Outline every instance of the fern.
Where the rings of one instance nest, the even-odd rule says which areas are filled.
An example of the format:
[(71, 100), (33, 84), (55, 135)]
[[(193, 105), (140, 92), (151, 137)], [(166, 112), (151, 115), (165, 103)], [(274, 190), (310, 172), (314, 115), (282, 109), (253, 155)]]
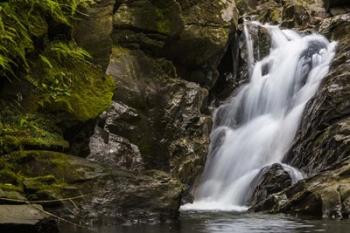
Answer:
[[(39, 36), (41, 31), (45, 30), (46, 18), (50, 18), (59, 23), (69, 25), (70, 27), (72, 19), (79, 13), (79, 7), (86, 7), (93, 3), (93, 0), (9, 0), (5, 2), (0, 2), (0, 77), (7, 77), (15, 75), (16, 71), (19, 67), (26, 72), (30, 71), (30, 66), (27, 56), (36, 50), (35, 49), (33, 38)], [(62, 44), (56, 48), (56, 51), (59, 55), (59, 59), (63, 59), (67, 54), (68, 44), (65, 48)], [(82, 60), (90, 57), (82, 51), (77, 51), (73, 51), (75, 59)], [(44, 59), (42, 56), (40, 59)]]
[(75, 43), (71, 42), (72, 43), (67, 43), (60, 42), (56, 43), (50, 48), (56, 57), (58, 61), (63, 62), (68, 58), (75, 61), (81, 62), (88, 61), (91, 57), (89, 53), (83, 49), (78, 47)]

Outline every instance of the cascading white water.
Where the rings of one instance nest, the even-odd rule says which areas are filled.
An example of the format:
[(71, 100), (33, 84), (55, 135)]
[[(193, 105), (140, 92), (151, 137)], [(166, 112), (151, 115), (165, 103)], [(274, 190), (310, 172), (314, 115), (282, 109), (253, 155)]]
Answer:
[[(239, 211), (246, 210), (246, 196), (252, 181), (257, 175), (261, 169), (274, 163), (281, 163), (284, 156), (290, 147), (299, 125), (302, 114), (306, 104), (315, 93), (321, 81), (325, 77), (329, 70), (330, 63), (335, 53), (336, 42), (331, 43), (321, 35), (301, 35), (291, 30), (281, 30), (278, 26), (262, 25), (254, 21), (251, 25), (262, 27), (268, 31), (272, 43), (270, 53), (267, 57), (253, 64), (253, 69), (250, 76), (250, 82), (244, 86), (224, 104), (215, 111), (214, 118), (214, 124), (207, 162), (199, 184), (195, 191), (195, 203), (183, 205), (181, 210), (234, 210)], [(290, 166), (282, 165), (295, 181), (302, 178), (302, 174)], [(252, 41), (247, 41), (249, 63), (254, 61)], [(247, 26), (245, 26), (246, 39), (251, 40)]]

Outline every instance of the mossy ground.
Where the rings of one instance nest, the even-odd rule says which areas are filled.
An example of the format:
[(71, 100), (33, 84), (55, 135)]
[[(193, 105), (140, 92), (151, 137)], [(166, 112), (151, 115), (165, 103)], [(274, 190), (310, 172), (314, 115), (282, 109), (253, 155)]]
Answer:
[(31, 201), (40, 200), (56, 200), (62, 198), (80, 195), (83, 191), (80, 185), (78, 189), (75, 184), (91, 179), (100, 171), (98, 166), (95, 167), (79, 159), (66, 154), (49, 151), (19, 151), (5, 155), (0, 158), (0, 198), (12, 198), (17, 199), (21, 197)]
[(57, 126), (56, 127), (51, 119), (55, 117), (52, 115), (22, 113), (18, 111), (0, 111), (0, 154), (4, 154), (16, 150), (26, 148), (41, 148), (57, 150), (63, 150), (69, 148), (69, 143), (63, 138), (61, 130)]

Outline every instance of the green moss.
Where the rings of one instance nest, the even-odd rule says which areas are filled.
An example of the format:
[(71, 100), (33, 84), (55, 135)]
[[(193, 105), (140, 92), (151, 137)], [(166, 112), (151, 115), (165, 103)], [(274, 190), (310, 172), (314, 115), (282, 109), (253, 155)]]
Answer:
[(65, 154), (48, 151), (18, 151), (1, 157), (0, 162), (2, 166), (0, 170), (0, 190), (7, 192), (16, 192), (21, 195), (25, 196), (29, 200), (52, 200), (79, 195), (81, 191), (74, 184), (95, 178), (100, 171), (100, 166), (89, 163), (85, 160)]
[(18, 177), (12, 170), (8, 169), (2, 169), (4, 170), (0, 170), (0, 182), (3, 183), (18, 184), (19, 182)]
[(172, 30), (172, 21), (168, 17), (169, 12), (165, 9), (156, 8), (155, 11), (158, 20), (157, 21), (157, 31), (164, 34), (171, 34)]
[(78, 72), (82, 72), (86, 71), (90, 73), (85, 73), (87, 79), (83, 79), (74, 83), (71, 89), (71, 94), (67, 96), (60, 96), (54, 101), (54, 105), (60, 109), (65, 110), (75, 116), (78, 120), (82, 121), (86, 121), (96, 117), (110, 106), (111, 104), (115, 86), (113, 79), (109, 76), (105, 77), (97, 70), (89, 69), (87, 66), (85, 71), (84, 67), (79, 67), (82, 69)]
[(13, 192), (11, 191), (16, 192), (22, 193), (23, 192), (23, 188), (22, 190), (21, 186), (12, 184), (10, 183), (0, 183), (0, 189), (5, 190), (3, 191)]
[(41, 177), (40, 179), (46, 178), (52, 175), (59, 181), (71, 183), (91, 178), (89, 173), (95, 171), (96, 167), (92, 166), (85, 160), (67, 155), (67, 154), (49, 151), (17, 151), (19, 152), (14, 152), (5, 156), (6, 162), (14, 165), (13, 170), (18, 172), (20, 171), (23, 176), (28, 177)]
[(45, 175), (47, 176), (42, 176), (31, 178), (26, 178), (23, 180), (23, 184), (26, 189), (29, 190), (40, 190), (45, 189), (45, 186), (49, 186), (54, 184), (55, 182), (56, 184), (56, 180), (55, 176), (51, 175)]
[(7, 109), (0, 111), (0, 154), (6, 153), (23, 148), (33, 148), (54, 149), (63, 150), (69, 147), (69, 143), (63, 139), (62, 133), (54, 124), (51, 119), (52, 117), (54, 120), (54, 116), (49, 115), (35, 114), (23, 113), (15, 109)]
[(23, 195), (16, 191), (5, 191), (1, 189), (0, 190), (0, 198), (4, 198), (9, 199), (25, 201), (27, 200)]
[(108, 107), (111, 103), (115, 87), (114, 82), (111, 77), (104, 75), (100, 69), (86, 60), (89, 56), (86, 52), (73, 43), (66, 44), (59, 42), (50, 45), (42, 55), (34, 62), (33, 67), (34, 72), (27, 75), (27, 80), (34, 84), (39, 93), (34, 93), (33, 96), (39, 96), (40, 101), (38, 103), (43, 108), (50, 110), (68, 112), (76, 119), (80, 121), (86, 121), (96, 117)]
[(180, 32), (183, 28), (183, 21), (181, 17), (181, 12), (179, 4), (173, 0), (154, 0), (150, 1), (146, 0), (139, 0), (137, 1), (125, 2), (118, 8), (118, 12), (114, 16), (114, 26), (122, 28), (136, 28), (145, 31), (157, 32), (158, 33), (170, 36), (174, 35)]
[(75, 15), (79, 7), (86, 7), (94, 1), (92, 0), (23, 0), (19, 3), (17, 0), (9, 0), (0, 3), (0, 38), (1, 42), (0, 47), (0, 78), (4, 77), (18, 77), (18, 67), (20, 67), (27, 71), (30, 68), (29, 63), (28, 54), (32, 54), (35, 49), (34, 37), (40, 37), (47, 33), (48, 27), (47, 21), (68, 25), (70, 25), (72, 19)]

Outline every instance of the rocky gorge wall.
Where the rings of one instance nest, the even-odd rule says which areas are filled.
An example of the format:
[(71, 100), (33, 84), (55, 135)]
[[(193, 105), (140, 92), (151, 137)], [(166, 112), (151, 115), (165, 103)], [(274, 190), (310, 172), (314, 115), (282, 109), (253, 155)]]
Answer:
[[(29, 201), (52, 200), (53, 204), (44, 204), (44, 208), (72, 221), (81, 222), (109, 221), (113, 223), (120, 222), (161, 221), (177, 218), (181, 200), (191, 201), (190, 191), (204, 166), (209, 143), (209, 136), (212, 124), (211, 109), (247, 79), (246, 56), (241, 29), (242, 16), (262, 21), (274, 23), (306, 33), (317, 31), (338, 42), (337, 54), (329, 74), (306, 109), (298, 134), (290, 151), (286, 157), (287, 162), (300, 169), (311, 177), (293, 186), (279, 166), (273, 166), (254, 195), (252, 211), (283, 212), (342, 218), (349, 215), (350, 201), (348, 141), (349, 135), (349, 80), (349, 5), (346, 1), (294, 0), (216, 0), (97, 0), (93, 6), (85, 10), (81, 19), (75, 21), (68, 33), (70, 38), (92, 55), (94, 63), (74, 70), (77, 77), (89, 76), (88, 81), (73, 82), (71, 94), (53, 103), (45, 102), (44, 106), (32, 104), (45, 97), (34, 91), (30, 85), (20, 82), (13, 84), (5, 82), (1, 89), (2, 106), (9, 111), (2, 110), (0, 138), (0, 204), (25, 204)], [(261, 33), (257, 48), (262, 56), (267, 53), (266, 46), (269, 42)], [(20, 110), (9, 104), (9, 100), (18, 99), (18, 92), (22, 100)], [(268, 188), (271, 183), (280, 182), (275, 189)]]
[[(82, 78), (72, 82), (72, 89), (49, 101), (40, 101), (46, 98), (29, 83), (22, 81), (14, 83), (4, 81), (1, 92), (2, 105), (10, 110), (3, 111), (0, 139), (1, 163), (1, 197), (4, 204), (25, 204), (49, 199), (48, 204), (43, 204), (44, 208), (58, 215), (76, 222), (94, 222), (99, 220), (117, 222), (132, 221), (163, 221), (176, 218), (183, 194), (187, 193), (204, 166), (211, 126), (211, 117), (208, 108), (210, 93), (220, 75), (218, 68), (237, 29), (238, 14), (234, 1), (206, 1), (144, 0), (128, 1), (100, 0), (90, 7), (81, 9), (82, 13), (71, 25), (59, 25), (58, 36), (53, 39), (74, 41), (92, 55), (92, 62), (86, 70), (81, 66), (75, 66), (74, 75), (84, 77), (95, 71), (97, 77), (86, 80)], [(48, 31), (41, 34), (38, 40), (47, 41), (54, 32)], [(105, 69), (108, 76), (102, 75)]]

